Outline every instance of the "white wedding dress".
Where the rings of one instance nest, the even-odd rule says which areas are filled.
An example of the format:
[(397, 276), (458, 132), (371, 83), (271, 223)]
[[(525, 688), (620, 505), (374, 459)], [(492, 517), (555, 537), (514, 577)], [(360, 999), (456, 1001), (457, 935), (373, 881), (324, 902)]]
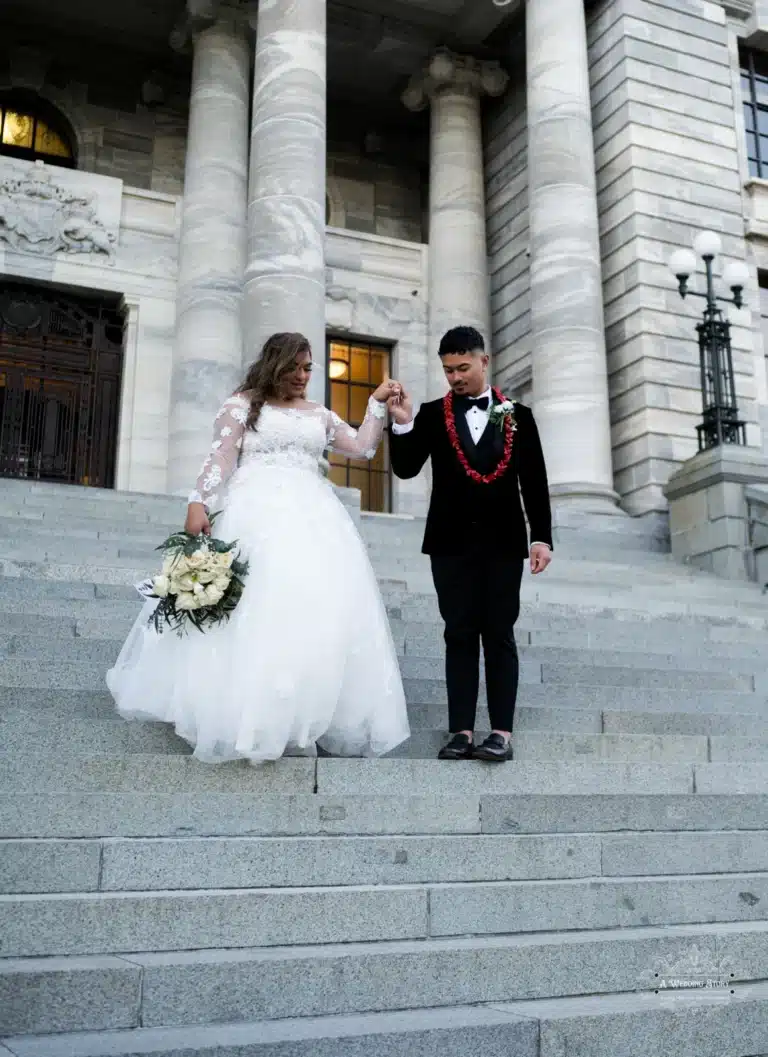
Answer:
[(349, 515), (318, 468), (325, 449), (356, 458), (372, 458), (382, 435), (386, 412), (372, 397), (359, 433), (322, 405), (306, 410), (263, 407), (255, 431), (244, 429), (250, 404), (244, 396), (232, 396), (218, 412), (212, 448), (190, 499), (222, 511), (212, 530), (218, 539), (237, 540), (241, 555), (250, 562), (244, 593), (230, 620), (201, 633), (193, 629), (180, 637), (169, 629), (159, 634), (147, 623), (157, 601), (147, 601), (106, 680), (122, 717), (171, 723), (201, 761), (216, 762), (242, 758), (255, 762), (274, 760), (288, 752), (314, 754), (316, 743), (335, 756), (376, 756), (388, 752), (409, 736), (405, 698), (388, 620), (365, 547)]

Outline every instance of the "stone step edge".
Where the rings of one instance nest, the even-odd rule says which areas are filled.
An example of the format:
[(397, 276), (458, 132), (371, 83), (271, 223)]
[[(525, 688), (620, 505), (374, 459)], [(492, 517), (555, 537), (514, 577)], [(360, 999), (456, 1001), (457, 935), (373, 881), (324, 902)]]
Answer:
[[(518, 703), (515, 713), (516, 733), (567, 733), (577, 735), (594, 734), (660, 736), (656, 731), (612, 729), (612, 725), (621, 719), (687, 721), (691, 720), (726, 719), (747, 722), (758, 739), (768, 736), (768, 714), (764, 708), (750, 711), (724, 707), (719, 712), (710, 709), (684, 710), (677, 709), (655, 710), (641, 707), (621, 708), (530, 704), (523, 700)], [(7, 713), (17, 714), (26, 713), (32, 718), (64, 724), (68, 721), (116, 726), (134, 722), (146, 727), (171, 729), (171, 724), (160, 720), (127, 721), (117, 712), (112, 698), (107, 690), (66, 690), (49, 692), (74, 701), (78, 708), (84, 707), (86, 711), (56, 712), (55, 708), (39, 704), (40, 687), (0, 687), (0, 719)], [(601, 729), (560, 731), (557, 727), (535, 727), (517, 728), (517, 722), (522, 712), (529, 720), (535, 716), (564, 721), (575, 716), (579, 719), (599, 723)], [(715, 734), (697, 731), (693, 734), (683, 734), (673, 731), (663, 731), (662, 735), (724, 737), (744, 737), (739, 734)], [(425, 706), (423, 702), (409, 702), (409, 709), (417, 710)], [(486, 706), (479, 701), (478, 716), (483, 720)], [(488, 732), (481, 721), (477, 728), (477, 735)], [(421, 727), (411, 731), (430, 729), (445, 731), (446, 727)], [(103, 709), (103, 715), (94, 716), (87, 709)]]
[[(323, 837), (473, 836), (622, 835), (641, 837), (670, 834), (708, 834), (712, 820), (717, 818), (720, 832), (743, 834), (762, 829), (768, 814), (768, 794), (714, 794), (606, 793), (598, 800), (585, 793), (517, 795), (498, 793), (438, 797), (440, 814), (436, 823), (437, 798), (426, 794), (412, 796), (353, 794), (328, 797), (311, 793), (294, 795), (251, 793), (56, 793), (44, 794), (0, 793), (0, 817), (4, 839), (16, 841), (159, 840), (178, 839), (180, 822), (191, 836), (226, 839), (233, 836), (286, 838)], [(288, 808), (313, 820), (304, 829), (282, 822), (275, 814)], [(582, 810), (600, 806), (600, 824), (578, 825), (574, 818), (583, 819)], [(511, 825), (506, 820), (506, 811), (523, 812)], [(542, 810), (549, 821), (542, 825), (536, 814)], [(33, 812), (34, 823), (22, 815), (24, 811)], [(142, 820), (140, 824), (130, 821), (135, 811)], [(384, 825), (381, 818), (398, 820)], [(262, 812), (254, 818), (253, 805)], [(71, 821), (82, 814), (86, 821)]]
[[(747, 1004), (768, 1003), (768, 983), (738, 984), (726, 990), (728, 1005), (719, 991), (700, 989), (692, 994), (681, 989), (660, 994), (649, 991), (453, 1006), (368, 1013), (333, 1015), (168, 1028), (148, 1028), (53, 1035), (8, 1037), (0, 1040), (13, 1057), (113, 1057), (135, 1057), (139, 1052), (147, 1057), (163, 1057), (168, 1053), (220, 1053), (259, 1052), (260, 1047), (290, 1046), (294, 1053), (303, 1042), (312, 1047), (320, 1041), (348, 1042), (379, 1035), (391, 1040), (416, 1033), (477, 1031), (472, 1044), (482, 1043), (483, 1028), (508, 1028), (508, 1044), (519, 1038), (520, 1052), (538, 1057), (541, 1028), (554, 1023), (561, 1030), (590, 1021), (621, 1017), (666, 1020), (670, 1012), (670, 997), (672, 993), (680, 1006), (685, 1001), (685, 1013), (677, 1006), (676, 1020), (689, 1011), (694, 1018), (704, 1009), (723, 1011), (739, 1006), (741, 1016)], [(445, 1048), (447, 1040), (440, 1045), (440, 1052), (461, 1052)], [(314, 1051), (307, 1047), (306, 1057)]]
[[(469, 893), (479, 889), (511, 890), (518, 889), (556, 888), (566, 890), (601, 887), (605, 890), (622, 885), (646, 885), (652, 888), (695, 882), (702, 885), (709, 881), (747, 882), (768, 878), (768, 869), (758, 870), (721, 872), (638, 874), (590, 874), (560, 877), (551, 876), (438, 881), (396, 881), (343, 884), (234, 886), (202, 888), (117, 888), (86, 890), (0, 893), (0, 907), (42, 904), (72, 905), (85, 901), (102, 904), (140, 903), (163, 900), (168, 904), (175, 902), (187, 904), (198, 899), (205, 900), (211, 897), (236, 898), (241, 895), (262, 896), (265, 902), (310, 894), (316, 896), (344, 894), (392, 893), (408, 891), (429, 895), (434, 891), (456, 890)], [(543, 934), (526, 930), (511, 932), (476, 932), (473, 937)], [(568, 838), (592, 838), (594, 834), (569, 834)], [(445, 934), (432, 935), (427, 932), (426, 939), (443, 939)], [(170, 953), (189, 950), (198, 948), (173, 948)], [(711, 836), (710, 831), (700, 832), (698, 836)], [(742, 919), (736, 918), (730, 924), (740, 924)], [(499, 836), (513, 836), (486, 834), (489, 839)], [(751, 836), (766, 831), (750, 831)], [(386, 940), (362, 942), (401, 942)], [(392, 836), (391, 841), (406, 839)], [(114, 956), (120, 957), (129, 952), (121, 952)], [(704, 926), (708, 922), (693, 922)]]
[[(269, 777), (276, 776), (280, 767), (287, 773), (280, 777), (280, 794), (285, 795), (313, 792), (329, 796), (359, 793), (390, 794), (394, 792), (417, 795), (431, 792), (446, 795), (446, 778), (470, 778), (469, 783), (451, 781), (448, 785), (455, 794), (483, 795), (487, 793), (567, 795), (571, 790), (541, 788), (546, 785), (567, 786), (587, 781), (638, 782), (647, 783), (664, 779), (672, 786), (661, 791), (668, 794), (768, 793), (768, 761), (742, 763), (732, 782), (734, 763), (657, 763), (589, 760), (587, 764), (574, 759), (511, 761), (501, 765), (467, 762), (455, 763), (418, 759), (345, 759), (288, 757), (270, 764)], [(191, 756), (182, 755), (99, 753), (79, 756), (69, 761), (79, 773), (86, 760), (116, 768), (124, 780), (126, 771), (139, 775), (142, 767), (149, 765), (178, 773), (183, 770), (192, 781), (191, 769), (208, 767), (212, 778), (224, 765), (214, 767), (195, 762)], [(24, 765), (44, 768), (47, 760), (59, 757), (51, 753), (32, 753), (24, 757)], [(420, 781), (410, 788), (407, 783), (413, 773), (423, 779), (439, 773), (441, 779), (430, 791)], [(257, 788), (266, 793), (258, 768), (249, 768), (235, 764), (242, 772), (253, 771)], [(0, 754), (0, 767), (7, 761), (11, 768), (20, 762), (17, 753)], [(67, 787), (60, 792), (99, 792), (100, 785), (85, 788)], [(54, 791), (32, 787), (25, 790), (29, 794), (46, 794)], [(590, 788), (592, 795), (605, 795), (613, 789)], [(234, 790), (204, 784), (205, 790), (225, 792)], [(512, 779), (509, 787), (503, 784), (504, 773)], [(140, 791), (124, 788), (102, 792), (123, 792)], [(716, 788), (708, 788), (707, 778), (714, 778)], [(13, 789), (0, 787), (0, 793), (13, 793)], [(521, 782), (534, 788), (519, 788)], [(286, 789), (285, 780), (290, 779), (291, 785)], [(175, 789), (181, 793), (192, 791), (187, 789)]]
[[(437, 953), (448, 951), (476, 950), (479, 946), (500, 949), (542, 947), (550, 950), (554, 942), (562, 946), (575, 946), (587, 943), (598, 945), (646, 940), (689, 939), (693, 941), (746, 934), (768, 938), (768, 920), (620, 926), (597, 929), (540, 931), (536, 933), (405, 939), (237, 948), (212, 948), (175, 951), (126, 952), (107, 954), (88, 954), (0, 957), (0, 977), (10, 974), (35, 978), (45, 973), (65, 972), (71, 975), (107, 968), (134, 972), (157, 967), (195, 967), (200, 964), (220, 965), (228, 962), (262, 964), (286, 960), (293, 962), (305, 958), (334, 956), (345, 960), (392, 954)], [(753, 979), (765, 983), (762, 976)]]
[[(734, 644), (708, 643), (703, 655), (683, 650), (670, 653), (669, 644), (656, 643), (640, 647), (622, 642), (613, 644), (576, 646), (553, 643), (531, 643), (517, 638), (519, 660), (529, 672), (539, 666), (658, 671), (695, 674), (721, 674), (725, 665), (734, 676), (762, 676), (768, 666), (757, 653), (734, 656), (727, 647)], [(112, 636), (67, 634), (51, 635), (46, 629), (36, 635), (33, 628), (25, 631), (0, 630), (0, 656), (6, 660), (21, 660), (100, 665), (103, 661), (81, 656), (89, 652), (116, 660), (119, 647), (126, 637), (128, 629), (122, 628)], [(401, 664), (442, 669), (444, 658), (438, 641), (436, 650), (431, 653), (417, 643), (408, 651), (407, 640), (405, 650), (396, 644), (396, 657)], [(435, 678), (431, 675), (417, 676), (407, 678)], [(51, 657), (51, 651), (58, 649), (56, 655)], [(60, 652), (68, 654), (62, 660)], [(528, 637), (532, 632), (522, 632)]]
[[(642, 601), (635, 598), (621, 600), (622, 604), (608, 604), (616, 599), (602, 599), (583, 603), (524, 597), (522, 601), (523, 621), (528, 610), (544, 615), (564, 616), (566, 612), (575, 619), (595, 617), (615, 619), (624, 624), (638, 623), (643, 625), (684, 622), (687, 627), (697, 625), (720, 627), (726, 625), (761, 631), (768, 628), (768, 605), (754, 607), (754, 612), (744, 614), (743, 600), (735, 599), (726, 620), (723, 609), (704, 599), (696, 602), (662, 604), (662, 610), (652, 611), (654, 600), (649, 600), (651, 607), (642, 605)], [(115, 582), (45, 577), (29, 577), (21, 575), (4, 576), (0, 571), (0, 588), (4, 581), (15, 585), (64, 583), (89, 589), (89, 594), (69, 597), (57, 594), (51, 596), (56, 603), (109, 602), (123, 603), (133, 600), (133, 587), (123, 579)], [(405, 624), (433, 624), (437, 628), (441, 627), (434, 595), (409, 595), (402, 601), (388, 602), (388, 616)], [(412, 612), (422, 607), (422, 600), (426, 600), (431, 613)], [(9, 599), (0, 592), (0, 612)], [(109, 588), (120, 588), (121, 594), (116, 596), (110, 592)], [(133, 577), (138, 580), (147, 574), (145, 568), (140, 576)], [(14, 598), (13, 607), (23, 599)], [(29, 601), (39, 602), (39, 595)]]
[[(584, 732), (562, 731), (554, 729), (519, 730), (512, 736), (511, 747), (516, 754), (514, 762), (527, 764), (540, 761), (550, 763), (567, 762), (602, 763), (616, 765), (623, 763), (671, 765), (682, 764), (698, 765), (736, 763), (740, 753), (744, 754), (743, 762), (768, 765), (768, 728), (752, 735), (724, 734), (694, 734), (605, 731)], [(46, 716), (66, 731), (68, 721), (70, 731), (75, 723), (109, 732), (123, 729), (121, 719), (63, 718)], [(86, 759), (94, 755), (135, 755), (121, 746), (113, 746), (113, 752), (101, 750), (92, 751), (78, 746), (67, 750), (69, 758)], [(431, 727), (412, 728), (410, 743), (421, 736), (447, 739), (447, 734), (443, 728)], [(140, 746), (137, 755), (165, 756), (170, 755), (191, 755), (192, 750), (170, 752), (168, 745), (160, 745), (155, 752), (145, 746)], [(17, 753), (19, 757), (37, 759), (54, 753), (49, 747), (41, 750), (32, 750), (29, 754)], [(406, 759), (433, 759), (429, 757), (410, 756)], [(422, 747), (431, 743), (419, 742)]]

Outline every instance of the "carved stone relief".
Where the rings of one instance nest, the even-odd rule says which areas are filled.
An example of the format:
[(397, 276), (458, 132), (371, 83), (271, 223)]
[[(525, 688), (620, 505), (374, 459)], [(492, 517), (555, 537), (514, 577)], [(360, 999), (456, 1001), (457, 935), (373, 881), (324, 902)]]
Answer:
[[(116, 249), (119, 219), (119, 210), (116, 225), (111, 225), (102, 218), (100, 196), (87, 185), (95, 177), (47, 166), (41, 162), (32, 163), (12, 162), (4, 159), (0, 165), (0, 241), (17, 251), (43, 256), (52, 256), (58, 253), (73, 254), (91, 254), (112, 261)], [(110, 181), (118, 185), (118, 211), (122, 189), (120, 181)]]

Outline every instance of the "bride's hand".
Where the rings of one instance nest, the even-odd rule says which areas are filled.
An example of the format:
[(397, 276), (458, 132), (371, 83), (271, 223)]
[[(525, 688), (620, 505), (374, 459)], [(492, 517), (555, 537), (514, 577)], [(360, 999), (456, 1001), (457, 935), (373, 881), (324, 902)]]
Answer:
[(184, 531), (194, 536), (201, 534), (211, 535), (211, 525), (205, 507), (202, 503), (189, 503), (188, 510), (184, 528)]
[(378, 386), (376, 390), (371, 395), (380, 403), (386, 403), (393, 398), (399, 396), (402, 387), (399, 382), (392, 380), (387, 380)]

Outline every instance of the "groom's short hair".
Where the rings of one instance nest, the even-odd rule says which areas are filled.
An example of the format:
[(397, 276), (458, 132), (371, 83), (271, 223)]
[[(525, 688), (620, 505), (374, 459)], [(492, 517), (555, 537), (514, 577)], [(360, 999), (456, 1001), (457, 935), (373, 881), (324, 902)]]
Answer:
[(478, 350), (484, 351), (485, 347), (483, 338), (478, 330), (470, 326), (457, 326), (446, 332), (441, 340), (438, 352), (441, 358), (446, 355), (466, 353)]

